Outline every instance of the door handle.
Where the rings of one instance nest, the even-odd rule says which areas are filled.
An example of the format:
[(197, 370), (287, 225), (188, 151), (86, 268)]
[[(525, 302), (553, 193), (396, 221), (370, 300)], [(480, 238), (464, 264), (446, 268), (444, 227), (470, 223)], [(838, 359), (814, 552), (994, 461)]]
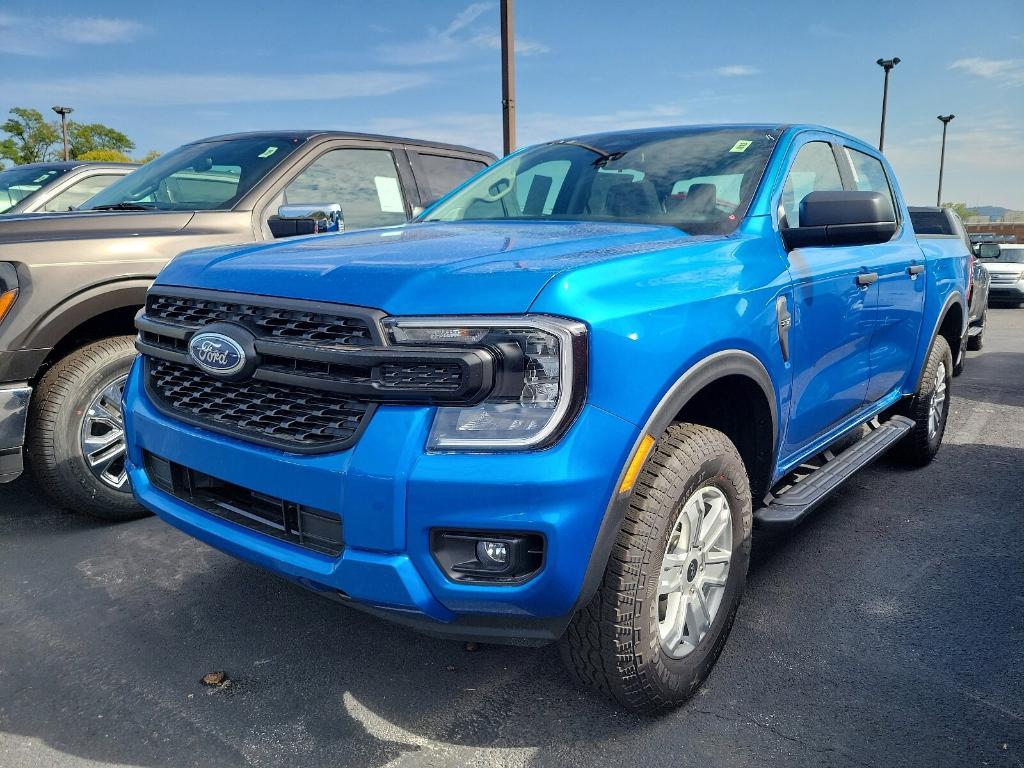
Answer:
[(915, 277), (925, 271), (925, 265), (912, 265), (907, 268), (907, 272), (911, 277)]
[(869, 273), (862, 273), (857, 275), (857, 285), (860, 287), (867, 287), (875, 283), (878, 279), (878, 272), (871, 272)]

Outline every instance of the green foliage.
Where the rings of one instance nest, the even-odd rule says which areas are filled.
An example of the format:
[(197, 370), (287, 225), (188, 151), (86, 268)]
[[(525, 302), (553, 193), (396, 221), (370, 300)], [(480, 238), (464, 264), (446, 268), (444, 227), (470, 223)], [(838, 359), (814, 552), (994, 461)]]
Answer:
[(93, 149), (78, 156), (74, 159), (85, 161), (114, 162), (134, 162), (131, 157), (123, 152), (113, 149)]
[(69, 153), (71, 159), (84, 159), (84, 155), (98, 151), (112, 151), (127, 157), (127, 152), (135, 148), (135, 144), (122, 132), (99, 123), (84, 124), (73, 121), (68, 121)]
[(38, 110), (17, 107), (10, 110), (10, 117), (0, 125), (0, 129), (8, 135), (0, 141), (0, 158), (11, 160), (15, 165), (42, 161), (50, 158), (52, 148), (60, 139), (60, 134), (53, 124), (47, 123)]
[(155, 159), (159, 157), (161, 153), (155, 150), (151, 150), (143, 156), (136, 161), (142, 164), (148, 163)]
[(942, 204), (942, 207), (951, 209), (959, 215), (963, 219), (975, 215), (975, 211), (967, 207), (966, 203), (962, 202), (952, 203), (948, 202)]
[[(10, 110), (9, 118), (0, 125), (0, 131), (7, 135), (0, 138), (0, 160), (5, 159), (17, 165), (63, 158), (63, 140), (60, 119), (47, 122), (42, 113), (34, 109), (15, 107)], [(67, 125), (70, 160), (105, 160), (130, 161), (129, 152), (135, 148), (134, 142), (124, 133), (100, 123), (80, 123), (69, 119)]]

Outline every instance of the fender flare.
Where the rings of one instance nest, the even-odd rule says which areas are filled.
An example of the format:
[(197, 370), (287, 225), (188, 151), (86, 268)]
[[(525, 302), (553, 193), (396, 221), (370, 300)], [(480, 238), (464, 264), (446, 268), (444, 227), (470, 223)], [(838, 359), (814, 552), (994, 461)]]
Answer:
[[(656, 437), (666, 430), (680, 410), (699, 392), (711, 383), (730, 375), (742, 375), (755, 381), (765, 394), (771, 413), (773, 440), (771, 462), (774, 467), (778, 449), (779, 435), (776, 395), (772, 380), (765, 366), (751, 353), (737, 349), (729, 349), (712, 354), (696, 363), (674, 382), (655, 407), (636, 439), (629, 453), (631, 459), (647, 434)], [(617, 492), (628, 466), (623, 466), (619, 472), (612, 497), (605, 511), (586, 570), (579, 595), (573, 609), (573, 614), (588, 602), (598, 589), (631, 495)]]
[(969, 308), (960, 291), (956, 290), (949, 294), (937, 316), (937, 320), (933, 326), (926, 345), (920, 352), (920, 357), (916, 362), (918, 369), (913, 392), (917, 392), (921, 384), (927, 358), (935, 339), (949, 312), (954, 304), (960, 304), (963, 318), (960, 332), (961, 340), (967, 334), (969, 327)]
[(24, 338), (23, 344), (26, 348), (51, 349), (76, 328), (89, 319), (110, 311), (128, 308), (140, 308), (144, 305), (146, 293), (153, 279), (138, 277), (118, 280), (114, 282), (91, 286), (63, 301), (40, 318)]

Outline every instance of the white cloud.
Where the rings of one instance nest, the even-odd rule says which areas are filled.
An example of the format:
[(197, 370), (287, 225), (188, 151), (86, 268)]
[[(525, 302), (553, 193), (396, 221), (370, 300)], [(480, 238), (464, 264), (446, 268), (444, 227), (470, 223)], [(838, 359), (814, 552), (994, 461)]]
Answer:
[(1024, 59), (990, 59), (975, 57), (957, 60), (947, 68), (962, 70), (972, 75), (995, 81), (1007, 85), (1024, 85)]
[(822, 22), (812, 23), (808, 28), (808, 32), (814, 36), (829, 39), (850, 39), (854, 36), (847, 32), (842, 31)]
[(761, 70), (753, 66), (741, 64), (732, 64), (718, 67), (714, 69), (715, 74), (723, 76), (732, 77), (753, 76), (761, 73)]
[(79, 103), (144, 106), (195, 105), (329, 100), (383, 95), (427, 84), (431, 79), (427, 74), (365, 71), (339, 74), (293, 74), (271, 75), (243, 74), (94, 74), (86, 78), (32, 81), (19, 78), (0, 81), (0, 91), (13, 102), (48, 100), (75, 100)]
[[(497, 4), (492, 2), (477, 2), (471, 4), (457, 14), (444, 29), (430, 28), (424, 38), (401, 43), (391, 43), (377, 46), (378, 55), (389, 64), (413, 66), (449, 62), (464, 58), (478, 51), (500, 49), (500, 35), (493, 30), (498, 26)], [(527, 38), (517, 37), (515, 41), (516, 54), (526, 56), (545, 53), (551, 50), (542, 43)], [(491, 12), (494, 18), (487, 24), (482, 17)]]
[(145, 25), (130, 19), (103, 17), (32, 17), (7, 14), (0, 14), (0, 52), (13, 54), (35, 56), (49, 56), (59, 54), (67, 45), (107, 45), (131, 42), (149, 31)]

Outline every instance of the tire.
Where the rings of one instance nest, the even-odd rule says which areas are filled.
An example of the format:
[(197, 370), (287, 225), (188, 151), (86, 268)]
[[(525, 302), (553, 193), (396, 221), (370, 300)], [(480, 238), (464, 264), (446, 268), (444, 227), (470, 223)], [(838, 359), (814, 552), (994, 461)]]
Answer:
[(980, 320), (980, 331), (975, 335), (968, 335), (967, 349), (973, 351), (977, 351), (982, 349), (984, 345), (984, 335), (987, 323), (987, 309), (982, 312)]
[[(119, 453), (119, 443), (123, 445), (123, 429), (120, 441), (116, 440), (117, 425), (120, 421), (119, 382), (121, 388), (136, 354), (131, 335), (104, 339), (82, 347), (56, 363), (41, 379), (30, 406), (27, 447), (30, 466), (40, 487), (59, 505), (73, 511), (110, 521), (131, 520), (148, 514), (134, 499), (126, 479), (120, 488), (114, 488), (113, 479), (122, 476), (123, 453)], [(97, 460), (95, 472), (87, 461), (85, 447), (86, 431), (93, 441), (92, 454)]]
[[(693, 695), (709, 673), (725, 643), (742, 596), (749, 561), (752, 523), (751, 493), (745, 467), (734, 445), (719, 431), (693, 424), (674, 424), (662, 435), (636, 482), (601, 584), (591, 601), (575, 615), (559, 645), (570, 675), (634, 712), (652, 713), (676, 707)], [(720, 496), (729, 506), (714, 519), (711, 511), (698, 516), (711, 527), (720, 527), (721, 536), (699, 552), (702, 564), (676, 552), (686, 536), (679, 528), (694, 498), (710, 498), (711, 510)], [(679, 628), (680, 642), (677, 646), (673, 630), (665, 630), (671, 607), (683, 605), (688, 585), (694, 612), (706, 603), (711, 626), (702, 623), (695, 634), (688, 618)], [(677, 600), (660, 596), (663, 572), (683, 586)], [(662, 571), (670, 556), (680, 563), (674, 571)], [(727, 573), (717, 561), (728, 551)], [(698, 600), (692, 589), (696, 585), (705, 599)], [(711, 586), (711, 578), (725, 585)]]
[[(907, 405), (898, 411), (913, 420), (915, 425), (893, 450), (892, 454), (899, 462), (914, 466), (923, 466), (930, 463), (939, 450), (947, 423), (951, 394), (952, 358), (949, 346), (944, 336), (936, 336), (931, 346), (917, 390)], [(934, 430), (931, 425), (933, 398), (937, 397)], [(942, 386), (938, 386), (941, 378)]]

